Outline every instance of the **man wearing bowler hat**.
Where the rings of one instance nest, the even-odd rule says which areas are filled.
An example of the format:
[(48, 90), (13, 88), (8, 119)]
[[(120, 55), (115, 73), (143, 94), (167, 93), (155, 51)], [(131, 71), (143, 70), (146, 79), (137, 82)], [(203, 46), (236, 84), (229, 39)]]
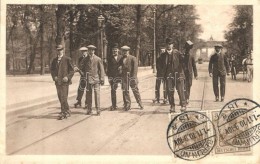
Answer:
[(183, 69), (181, 63), (181, 53), (177, 50), (173, 48), (173, 41), (171, 38), (167, 38), (166, 41), (167, 46), (166, 48), (166, 52), (162, 54), (162, 69), (161, 67), (166, 83), (166, 90), (170, 105), (170, 112), (175, 112), (174, 90), (175, 87), (177, 91), (178, 91), (180, 99), (181, 109), (180, 109), (183, 113), (186, 109), (186, 103), (184, 91), (183, 80), (184, 80), (183, 73)]
[(129, 93), (129, 85), (131, 88), (137, 103), (139, 104), (141, 111), (143, 108), (141, 98), (138, 87), (138, 81), (137, 77), (138, 65), (136, 57), (133, 56), (129, 54), (130, 47), (126, 46), (122, 46), (124, 47), (121, 47), (122, 54), (123, 56), (120, 61), (120, 65), (122, 68), (122, 87), (123, 93), (124, 109), (127, 111), (131, 109), (131, 101)]
[(96, 47), (94, 45), (90, 45), (88, 46), (87, 47), (89, 52), (87, 57), (83, 61), (81, 65), (81, 69), (85, 75), (86, 79), (86, 94), (87, 110), (86, 114), (89, 115), (93, 114), (92, 113), (92, 93), (94, 89), (95, 99), (95, 105), (98, 117), (100, 114), (100, 85), (104, 85), (104, 69), (103, 64), (101, 58), (100, 58), (97, 56), (95, 54)]
[(69, 85), (72, 83), (71, 80), (74, 74), (74, 71), (73, 66), (71, 62), (71, 59), (63, 54), (63, 47), (62, 45), (58, 45), (57, 48), (58, 53), (57, 57), (53, 59), (51, 66), (51, 75), (53, 79), (55, 82), (56, 87), (58, 96), (61, 106), (61, 111), (60, 115), (58, 119), (61, 120), (70, 116), (70, 112), (68, 103), (67, 99), (68, 97)]
[(189, 39), (187, 42), (186, 40), (185, 47), (184, 45), (185, 50), (182, 63), (183, 63), (183, 67), (185, 78), (185, 87), (186, 91), (185, 92), (185, 97), (188, 105), (189, 101), (190, 95), (190, 90), (192, 85), (193, 73), (196, 80), (197, 80), (198, 73), (197, 72), (196, 63), (193, 55), (190, 54), (190, 50), (193, 48), (193, 44)]
[(115, 43), (112, 48), (112, 54), (108, 59), (107, 73), (110, 86), (111, 86), (111, 97), (112, 105), (110, 109), (112, 111), (117, 109), (117, 105), (116, 91), (118, 87), (118, 82), (119, 84), (122, 80), (121, 79), (121, 70), (118, 68), (120, 67), (119, 62), (123, 56), (119, 55), (119, 48), (117, 43)]
[[(78, 107), (76, 106), (81, 106), (81, 102), (84, 92), (86, 85), (86, 78), (81, 70), (77, 67), (74, 68), (75, 72), (79, 72), (80, 74), (80, 80), (77, 93), (77, 99), (76, 97), (77, 102), (74, 105), (76, 109)], [(78, 50), (80, 51), (82, 55), (78, 60), (78, 65), (81, 65), (81, 62), (87, 57), (88, 49), (87, 47), (82, 47)], [(85, 103), (85, 108), (86, 106), (86, 101)]]
[(229, 75), (229, 72), (230, 70), (227, 58), (222, 52), (223, 46), (219, 44), (218, 44), (216, 45), (215, 46), (215, 52), (210, 58), (208, 70), (209, 70), (209, 76), (212, 77), (213, 75), (213, 89), (215, 96), (215, 100), (218, 101), (219, 101), (219, 88), (218, 84), (220, 80), (220, 91), (221, 101), (224, 101), (225, 91), (226, 79), (226, 75)]

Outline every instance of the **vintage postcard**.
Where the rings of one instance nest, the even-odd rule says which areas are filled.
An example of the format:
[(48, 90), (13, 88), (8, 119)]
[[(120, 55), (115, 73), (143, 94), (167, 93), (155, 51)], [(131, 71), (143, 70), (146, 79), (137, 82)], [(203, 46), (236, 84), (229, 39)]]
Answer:
[(0, 79), (1, 97), (0, 163), (147, 163), (247, 163), (260, 164), (260, 77), (260, 55), (260, 20), (260, 1), (225, 1), (221, 0), (209, 1), (134, 1), (70, 1), (66, 0), (44, 1), (17, 1), (3, 0), (1, 4), (1, 32)]

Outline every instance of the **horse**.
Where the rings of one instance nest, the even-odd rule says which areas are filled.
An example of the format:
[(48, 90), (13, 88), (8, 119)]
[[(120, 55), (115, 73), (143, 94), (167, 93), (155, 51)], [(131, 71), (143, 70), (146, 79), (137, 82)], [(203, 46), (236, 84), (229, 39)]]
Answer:
[(243, 79), (244, 80), (248, 80), (248, 82), (251, 82), (253, 77), (253, 61), (251, 57), (248, 57), (242, 60)]

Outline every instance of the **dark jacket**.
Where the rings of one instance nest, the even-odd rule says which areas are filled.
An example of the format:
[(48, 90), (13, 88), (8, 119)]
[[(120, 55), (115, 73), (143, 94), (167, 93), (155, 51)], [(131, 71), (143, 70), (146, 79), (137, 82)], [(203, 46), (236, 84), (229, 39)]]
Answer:
[(212, 74), (217, 75), (219, 73), (223, 76), (227, 74), (228, 72), (229, 74), (230, 69), (228, 61), (226, 56), (223, 54), (221, 53), (218, 57), (218, 54), (216, 53), (214, 54), (210, 57), (210, 58), (208, 70), (209, 70), (209, 73), (214, 73)]
[[(58, 57), (54, 58), (51, 65), (51, 75), (54, 81), (55, 81), (55, 77), (58, 77), (58, 80), (54, 83), (57, 85), (68, 85), (72, 83), (71, 80), (74, 74), (74, 71), (73, 66), (69, 57), (65, 56), (64, 55), (61, 59), (60, 63), (58, 63)], [(64, 82), (61, 80), (65, 77), (69, 78), (68, 79), (68, 82)]]
[(115, 56), (112, 56), (109, 58), (108, 59), (107, 74), (109, 78), (121, 77), (121, 72), (119, 70), (119, 65), (120, 67), (119, 62), (120, 61), (122, 57), (123, 56), (119, 55), (117, 56), (117, 60), (113, 57)]
[(169, 55), (167, 51), (162, 54), (161, 55), (161, 63), (162, 67), (161, 68), (162, 74), (165, 78), (170, 77), (175, 77), (176, 73), (179, 77), (180, 74), (183, 74), (182, 66), (180, 62), (181, 55), (179, 51), (175, 49), (174, 48), (170, 54)]
[(196, 65), (196, 63), (194, 58), (195, 57), (190, 54), (185, 54), (183, 58), (183, 67), (185, 75), (185, 76), (189, 76), (188, 75), (192, 77), (193, 72), (194, 73), (194, 77), (197, 77), (198, 75)]
[(90, 59), (90, 55), (86, 56), (81, 63), (80, 69), (82, 70), (84, 74), (89, 73), (88, 78), (86, 75), (89, 84), (96, 84), (101, 82), (102, 80), (104, 83), (104, 69), (102, 61), (98, 56), (95, 55), (94, 54), (92, 59)]
[(165, 65), (165, 63), (163, 61), (161, 53), (160, 55), (156, 60), (156, 64), (157, 76), (158, 78), (163, 77), (164, 77), (164, 75), (162, 69), (163, 65)]
[[(131, 78), (135, 78), (137, 79), (138, 64), (137, 61), (136, 57), (135, 57), (131, 55), (127, 55), (129, 56), (123, 57), (121, 58), (119, 62), (119, 65), (122, 66), (122, 77), (127, 77), (127, 72), (129, 72)], [(125, 63), (124, 60), (125, 58), (126, 58)]]

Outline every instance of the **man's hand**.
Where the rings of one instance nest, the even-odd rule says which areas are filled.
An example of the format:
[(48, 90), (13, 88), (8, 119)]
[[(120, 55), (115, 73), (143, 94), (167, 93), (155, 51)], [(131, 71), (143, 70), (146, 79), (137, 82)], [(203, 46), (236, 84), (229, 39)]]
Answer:
[(58, 77), (56, 75), (54, 78), (55, 83), (56, 82), (58, 81)]
[(74, 68), (74, 72), (78, 72), (79, 70), (79, 68), (75, 66)]
[(65, 77), (61, 80), (64, 82), (68, 82), (68, 77)]
[(198, 80), (198, 76), (196, 76), (195, 79)]
[(209, 76), (212, 77), (212, 73), (210, 73)]
[(104, 81), (102, 80), (101, 79), (100, 83), (103, 87), (104, 84)]

